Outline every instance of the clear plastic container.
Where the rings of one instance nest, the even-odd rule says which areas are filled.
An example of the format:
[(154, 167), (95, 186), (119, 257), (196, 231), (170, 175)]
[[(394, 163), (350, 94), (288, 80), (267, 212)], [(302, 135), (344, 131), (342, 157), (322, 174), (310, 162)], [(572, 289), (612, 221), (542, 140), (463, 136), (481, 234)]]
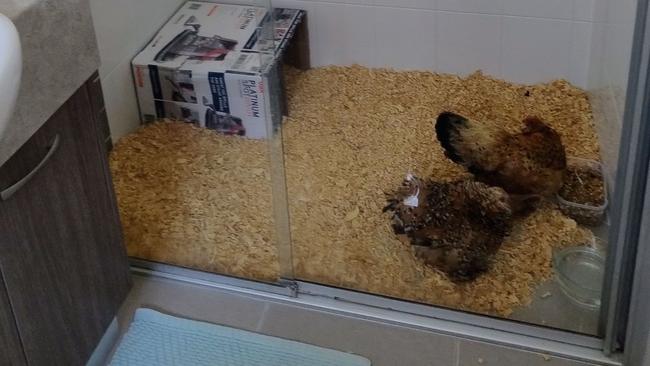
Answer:
[(555, 278), (564, 294), (573, 302), (582, 307), (592, 310), (596, 310), (601, 306), (602, 287), (604, 275), (605, 259), (602, 251), (596, 249), (589, 246), (579, 246), (564, 249), (555, 253), (553, 260), (553, 265), (555, 273)]
[(592, 160), (573, 157), (569, 157), (567, 162), (569, 167), (578, 167), (590, 169), (597, 172), (602, 177), (603, 191), (603, 201), (601, 205), (594, 205), (576, 202), (573, 202), (565, 198), (560, 193), (556, 194), (560, 210), (566, 215), (572, 218), (580, 224), (590, 226), (598, 226), (602, 224), (605, 218), (605, 215), (608, 204), (607, 186), (604, 177), (603, 167), (600, 162)]
[(607, 248), (607, 244), (606, 240), (601, 238), (594, 235), (591, 239), (587, 245), (588, 247), (601, 253), (606, 256)]

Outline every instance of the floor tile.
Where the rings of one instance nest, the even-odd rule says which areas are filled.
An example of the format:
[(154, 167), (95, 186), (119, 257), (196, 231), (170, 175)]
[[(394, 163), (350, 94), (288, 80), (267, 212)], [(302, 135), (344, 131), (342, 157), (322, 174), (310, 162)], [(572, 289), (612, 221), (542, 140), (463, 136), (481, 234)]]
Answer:
[(506, 365), (519, 366), (593, 366), (590, 364), (579, 362), (542, 354), (518, 350), (505, 347), (500, 347), (481, 342), (467, 341), (460, 341), (458, 366), (506, 366)]
[(132, 318), (134, 311), (140, 307), (148, 307), (168, 314), (249, 330), (256, 330), (266, 306), (265, 302), (246, 296), (216, 290), (212, 288), (196, 285), (188, 284), (162, 278), (145, 277), (134, 274), (134, 287), (123, 305), (118, 316), (121, 332), (125, 331)]
[(351, 352), (367, 358), (372, 361), (373, 366), (406, 365), (413, 366), (446, 366), (455, 365), (456, 345), (457, 341), (453, 338), (439, 335), (433, 333), (365, 320), (352, 318), (329, 313), (282, 305), (271, 305), (265, 315), (260, 328), (262, 333), (300, 341), (346, 352)]

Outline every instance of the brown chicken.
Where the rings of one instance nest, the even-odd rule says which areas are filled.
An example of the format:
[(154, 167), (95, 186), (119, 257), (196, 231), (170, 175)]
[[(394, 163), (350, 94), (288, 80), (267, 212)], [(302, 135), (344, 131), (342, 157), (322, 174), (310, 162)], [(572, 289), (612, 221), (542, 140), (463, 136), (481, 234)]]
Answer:
[(466, 167), (468, 171), (474, 175), (476, 179), (489, 185), (501, 187), (510, 194), (550, 196), (558, 192), (563, 184), (566, 165), (566, 153), (559, 134), (537, 117), (529, 117), (523, 121), (524, 127), (520, 133), (512, 134), (504, 130), (475, 122), (453, 113), (443, 112), (437, 119), (435, 128), (438, 139), (445, 151), (447, 157), (453, 161)]
[(473, 181), (462, 181), (450, 183), (424, 182), (414, 176), (408, 176), (399, 190), (389, 195), (388, 204), (383, 210), (392, 213), (393, 227), (396, 234), (404, 234), (415, 248), (417, 256), (428, 265), (447, 273), (452, 280), (459, 281), (471, 280), (488, 270), (491, 259), (500, 247), (503, 240), (512, 227), (512, 212), (508, 194), (501, 188), (488, 186), (482, 183)]

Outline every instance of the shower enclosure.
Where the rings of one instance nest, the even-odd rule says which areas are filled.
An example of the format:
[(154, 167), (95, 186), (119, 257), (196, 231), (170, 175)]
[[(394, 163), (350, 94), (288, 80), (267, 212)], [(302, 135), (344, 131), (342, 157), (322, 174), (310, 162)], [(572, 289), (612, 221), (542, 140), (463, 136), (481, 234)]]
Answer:
[[(540, 1), (411, 1), (398, 5), (384, 0), (320, 1), (272, 0), (245, 3), (267, 9), (270, 16), (255, 20), (259, 25), (257, 51), (264, 81), (267, 138), (258, 140), (198, 129), (188, 124), (149, 125), (119, 141), (111, 159), (128, 249), (136, 269), (293, 296), (312, 295), (396, 311), (616, 353), (624, 349), (630, 305), (643, 300), (631, 297), (634, 273), (637, 254), (646, 255), (641, 242), (648, 160), (647, 97), (646, 0), (549, 2)], [(528, 214), (514, 218), (498, 249), (475, 279), (460, 281), (422, 259), (419, 246), (399, 235), (389, 214), (383, 212), (387, 195), (399, 188), (407, 174), (443, 183), (476, 179), (444, 151), (435, 132), (436, 117), (447, 111), (516, 135), (527, 117), (538, 117), (560, 134), (570, 167), (584, 158), (592, 162), (603, 190), (601, 200), (588, 206), (563, 207), (562, 192), (541, 199)], [(281, 8), (303, 9), (306, 13), (292, 40), (309, 53), (310, 62), (295, 63), (296, 50), (277, 51), (278, 38), (290, 25)], [(167, 86), (170, 95), (187, 102), (200, 113), (210, 112), (210, 101), (196, 99), (186, 75), (179, 73)], [(597, 258), (582, 268), (584, 257), (562, 263), (561, 253), (577, 248)], [(464, 238), (473, 228), (448, 228)], [(584, 220), (584, 209), (596, 220)], [(581, 274), (587, 282), (572, 283)], [(164, 185), (154, 193), (149, 187)]]

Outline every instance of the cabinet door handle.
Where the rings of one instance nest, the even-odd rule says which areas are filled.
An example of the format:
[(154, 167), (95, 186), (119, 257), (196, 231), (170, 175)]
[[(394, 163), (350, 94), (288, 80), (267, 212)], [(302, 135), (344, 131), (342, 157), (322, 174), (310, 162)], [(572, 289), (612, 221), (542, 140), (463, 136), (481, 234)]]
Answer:
[(4, 190), (0, 192), (0, 200), (5, 201), (12, 197), (13, 195), (29, 182), (48, 161), (54, 154), (57, 150), (60, 144), (60, 136), (57, 134), (54, 138), (50, 146), (48, 151), (44, 157), (33, 170), (17, 182), (11, 186)]

